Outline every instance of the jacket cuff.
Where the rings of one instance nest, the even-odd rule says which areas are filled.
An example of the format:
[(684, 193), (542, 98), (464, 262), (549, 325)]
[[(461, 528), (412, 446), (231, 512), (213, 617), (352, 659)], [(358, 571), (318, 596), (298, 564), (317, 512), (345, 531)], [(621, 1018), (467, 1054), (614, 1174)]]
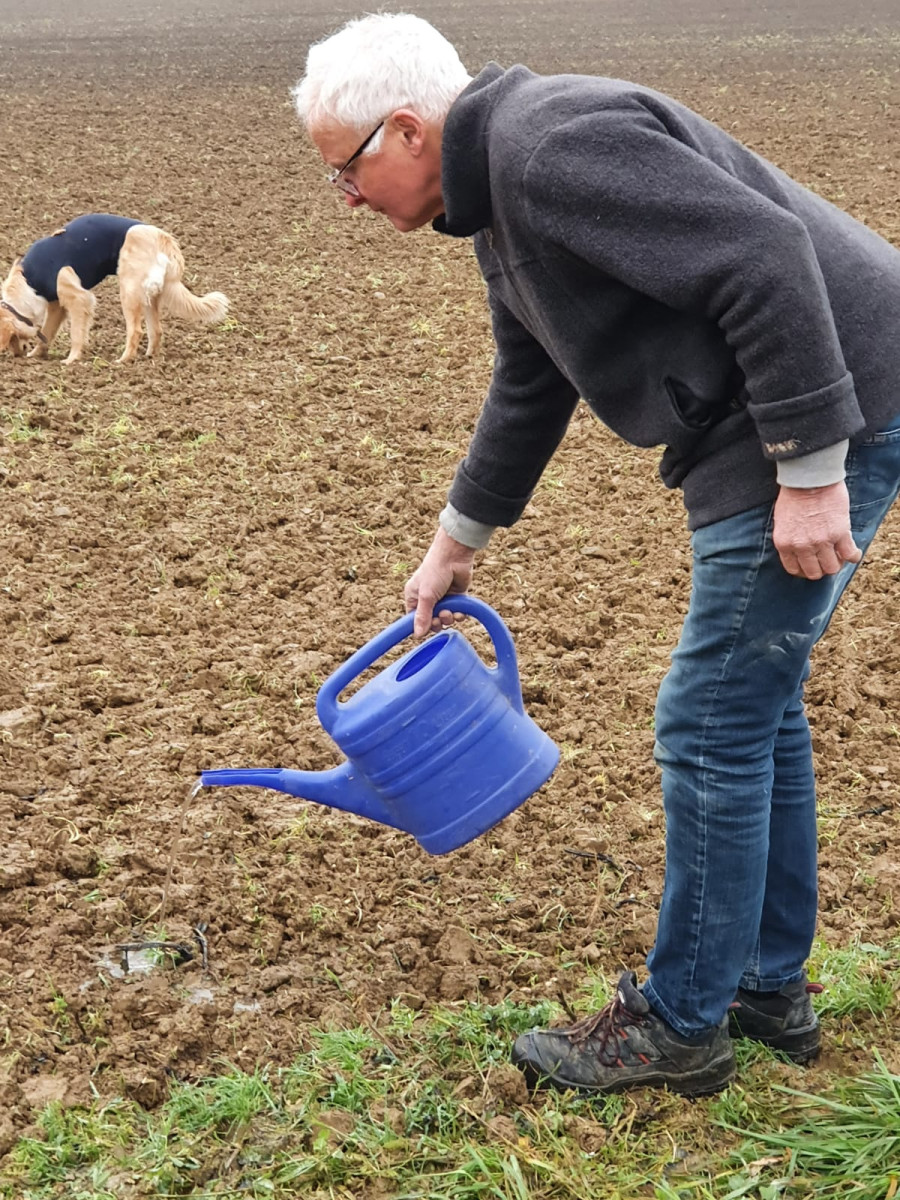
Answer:
[(461, 514), (452, 504), (448, 503), (439, 515), (439, 523), (445, 533), (456, 541), (472, 549), (483, 549), (488, 543), (495, 527), (474, 520)]
[(857, 402), (852, 376), (848, 371), (840, 380), (817, 391), (775, 402), (748, 404), (748, 412), (756, 424), (766, 459), (777, 460), (806, 457), (814, 452), (831, 446), (862, 431), (866, 425)]
[(778, 485), (794, 488), (808, 488), (823, 487), (842, 481), (845, 477), (845, 461), (849, 440), (845, 439), (837, 443), (802, 457), (778, 461), (775, 467)]
[(514, 524), (522, 514), (530, 498), (530, 494), (517, 498), (512, 498), (489, 491), (478, 484), (467, 474), (464, 462), (458, 468), (449, 492), (448, 501), (458, 512), (477, 513), (472, 519), (491, 526), (501, 526), (508, 527)]

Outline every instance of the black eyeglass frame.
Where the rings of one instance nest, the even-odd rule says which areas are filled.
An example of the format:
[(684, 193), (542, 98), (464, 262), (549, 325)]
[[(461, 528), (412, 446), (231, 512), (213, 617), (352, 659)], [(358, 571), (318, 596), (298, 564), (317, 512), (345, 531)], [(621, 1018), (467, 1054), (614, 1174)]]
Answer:
[(361, 156), (375, 137), (386, 123), (386, 117), (371, 132), (354, 152), (341, 168), (331, 172), (327, 177), (329, 183), (352, 195), (359, 193), (353, 184), (341, 178), (346, 170)]

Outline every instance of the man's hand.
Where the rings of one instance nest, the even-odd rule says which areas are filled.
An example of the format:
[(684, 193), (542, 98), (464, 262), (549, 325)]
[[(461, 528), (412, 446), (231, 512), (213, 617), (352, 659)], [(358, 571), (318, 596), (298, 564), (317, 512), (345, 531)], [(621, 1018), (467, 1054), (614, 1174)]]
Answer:
[(406, 584), (404, 593), (407, 612), (415, 610), (414, 635), (420, 638), (431, 632), (453, 623), (454, 613), (443, 612), (433, 617), (434, 605), (448, 593), (465, 593), (471, 584), (475, 550), (455, 540), (439, 528), (432, 543), (421, 564)]
[(860, 560), (861, 554), (852, 537), (849, 512), (849, 497), (845, 483), (841, 481), (824, 487), (806, 488), (781, 487), (774, 509), (773, 541), (785, 569), (790, 574), (813, 580), (837, 573), (845, 563), (854, 563)]

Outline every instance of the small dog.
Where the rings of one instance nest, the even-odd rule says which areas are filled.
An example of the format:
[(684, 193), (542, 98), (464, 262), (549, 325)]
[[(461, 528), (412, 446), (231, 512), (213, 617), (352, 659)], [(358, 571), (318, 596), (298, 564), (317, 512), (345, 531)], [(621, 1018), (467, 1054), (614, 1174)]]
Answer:
[[(217, 291), (198, 298), (183, 285), (184, 259), (175, 237), (160, 228), (134, 220), (109, 214), (90, 214), (77, 217), (52, 235), (34, 242), (24, 255), (17, 257), (0, 291), (5, 305), (21, 322), (30, 322), (41, 335), (28, 357), (44, 357), (65, 318), (69, 319), (71, 346), (66, 365), (79, 360), (84, 353), (97, 302), (91, 290), (108, 275), (118, 274), (121, 303), (126, 325), (126, 345), (119, 362), (133, 361), (141, 339), (143, 317), (147, 330), (147, 357), (158, 351), (162, 334), (161, 315), (169, 314), (195, 324), (220, 323), (228, 311), (228, 297)], [(21, 340), (22, 332), (18, 329), (14, 335)]]

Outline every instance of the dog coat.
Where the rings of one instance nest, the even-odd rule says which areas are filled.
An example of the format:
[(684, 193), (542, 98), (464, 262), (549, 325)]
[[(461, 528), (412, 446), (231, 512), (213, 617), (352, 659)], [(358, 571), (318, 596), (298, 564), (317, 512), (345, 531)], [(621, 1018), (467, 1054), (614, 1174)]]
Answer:
[(47, 301), (58, 302), (57, 279), (60, 270), (67, 265), (75, 271), (84, 289), (90, 290), (106, 277), (117, 273), (119, 255), (128, 229), (143, 222), (109, 214), (89, 214), (75, 218), (60, 231), (33, 243), (24, 256), (22, 267), (26, 281), (33, 290)]

